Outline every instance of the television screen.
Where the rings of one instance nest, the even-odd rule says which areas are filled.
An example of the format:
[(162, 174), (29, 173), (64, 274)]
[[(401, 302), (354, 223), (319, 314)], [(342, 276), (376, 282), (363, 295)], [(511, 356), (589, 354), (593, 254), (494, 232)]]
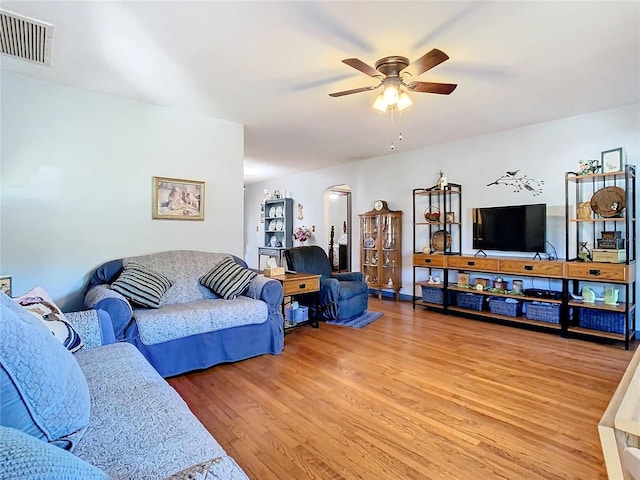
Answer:
[(473, 249), (490, 250), (522, 252), (533, 252), (540, 253), (546, 251), (546, 204), (533, 204), (526, 205), (474, 208), (472, 212), (473, 218)]

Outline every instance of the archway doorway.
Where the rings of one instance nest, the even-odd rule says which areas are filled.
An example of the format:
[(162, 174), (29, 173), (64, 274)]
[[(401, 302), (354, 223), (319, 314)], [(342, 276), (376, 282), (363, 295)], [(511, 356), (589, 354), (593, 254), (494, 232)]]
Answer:
[(352, 266), (351, 257), (352, 235), (351, 212), (351, 188), (345, 184), (330, 186), (325, 192), (325, 212), (324, 216), (325, 226), (324, 231), (327, 232), (328, 238), (326, 239), (327, 251), (333, 267), (334, 271), (351, 271)]

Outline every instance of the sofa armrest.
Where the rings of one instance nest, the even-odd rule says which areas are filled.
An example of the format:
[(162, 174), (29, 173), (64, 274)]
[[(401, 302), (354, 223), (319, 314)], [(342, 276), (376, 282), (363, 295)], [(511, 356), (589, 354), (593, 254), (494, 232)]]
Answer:
[(359, 281), (359, 282), (363, 281), (363, 276), (362, 272), (345, 272), (341, 273), (336, 273), (332, 275), (332, 279), (333, 277), (339, 281)]
[(115, 343), (115, 337), (110, 317), (106, 311), (100, 310), (87, 310), (83, 311), (65, 313), (65, 316), (82, 340), (85, 348), (91, 348), (112, 343)]
[(87, 308), (106, 311), (110, 316), (115, 336), (118, 341), (124, 339), (124, 333), (131, 320), (133, 313), (131, 305), (127, 299), (119, 293), (113, 290), (107, 284), (101, 284), (93, 287), (87, 291), (84, 300), (85, 305)]
[(251, 298), (261, 300), (268, 304), (270, 311), (273, 309), (281, 310), (281, 306), (283, 299), (283, 286), (279, 281), (259, 275), (250, 283), (245, 295)]

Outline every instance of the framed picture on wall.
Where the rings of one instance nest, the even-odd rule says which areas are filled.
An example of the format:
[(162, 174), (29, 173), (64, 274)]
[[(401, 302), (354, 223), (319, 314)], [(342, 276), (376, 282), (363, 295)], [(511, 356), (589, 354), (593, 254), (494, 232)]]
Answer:
[(11, 297), (12, 293), (12, 276), (8, 275), (2, 275), (4, 276), (0, 276), (0, 291)]
[(157, 219), (184, 220), (204, 220), (204, 189), (205, 185), (203, 181), (199, 181), (179, 179), (163, 177), (153, 177), (153, 195), (152, 218)]
[(623, 161), (622, 148), (617, 148), (615, 149), (609, 150), (601, 152), (601, 158), (602, 172), (606, 173), (622, 171), (624, 166), (623, 165)]

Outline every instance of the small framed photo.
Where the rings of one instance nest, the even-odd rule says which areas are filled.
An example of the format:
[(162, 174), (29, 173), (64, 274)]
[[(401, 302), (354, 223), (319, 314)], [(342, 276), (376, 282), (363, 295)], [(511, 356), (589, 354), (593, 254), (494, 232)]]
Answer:
[(446, 212), (445, 215), (445, 222), (448, 223), (455, 223), (455, 212)]
[(152, 218), (157, 219), (186, 220), (204, 220), (204, 181), (187, 180), (162, 177), (153, 177), (153, 195)]
[(12, 296), (12, 276), (8, 275), (4, 275), (0, 276), (0, 291), (4, 293), (10, 297)]
[(601, 152), (601, 159), (602, 171), (603, 173), (618, 172), (624, 170), (623, 161), (622, 148), (618, 148), (614, 149)]

